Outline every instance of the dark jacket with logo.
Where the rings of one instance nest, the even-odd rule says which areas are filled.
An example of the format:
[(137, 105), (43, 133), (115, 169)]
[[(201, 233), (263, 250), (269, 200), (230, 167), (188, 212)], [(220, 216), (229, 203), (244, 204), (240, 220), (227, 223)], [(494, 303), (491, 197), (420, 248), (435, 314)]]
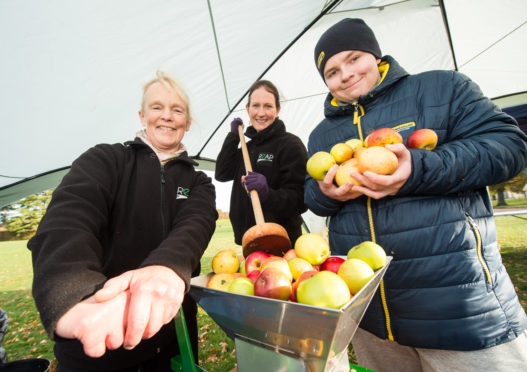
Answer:
[(412, 160), (411, 175), (396, 195), (374, 200), (364, 196), (345, 202), (331, 199), (322, 194), (316, 181), (307, 177), (304, 201), (312, 211), (321, 216), (330, 216), (329, 236), (332, 253), (346, 254), (349, 249), (362, 241), (374, 239), (394, 258), (361, 323), (361, 327), (385, 339), (392, 339), (401, 344), (416, 347), (458, 350), (475, 350), (494, 346), (514, 339), (527, 328), (527, 318), (501, 260), (492, 208), (486, 186), (510, 179), (527, 166), (527, 139), (511, 117), (500, 111), (467, 76), (453, 71), (433, 71), (412, 75), (405, 72), (392, 57), (385, 56), (379, 67), (382, 79), (379, 85), (354, 105), (338, 106), (330, 94), (325, 101), (325, 118), (310, 135), (308, 148), (310, 156), (318, 151), (329, 151), (333, 144), (353, 138), (363, 139), (375, 129), (387, 127), (398, 129), (405, 142), (411, 132), (421, 128), (431, 128), (438, 134), (439, 142), (435, 151), (410, 149)]
[[(143, 341), (130, 352), (121, 348), (107, 352), (100, 358), (90, 358), (84, 354), (81, 343), (76, 340), (66, 340), (54, 336), (57, 320), (72, 306), (91, 295), (109, 279), (130, 270), (152, 265), (162, 265), (171, 268), (184, 280), (188, 291), (191, 275), (199, 272), (200, 259), (214, 231), (217, 214), (215, 206), (215, 190), (210, 178), (193, 168), (197, 164), (184, 153), (162, 166), (154, 152), (140, 139), (123, 144), (101, 144), (90, 149), (73, 162), (71, 169), (54, 192), (52, 199), (34, 237), (29, 241), (28, 246), (32, 253), (34, 272), (33, 295), (44, 326), (51, 338), (56, 338), (55, 353), (59, 363), (69, 367), (93, 370), (107, 370), (135, 365), (160, 353), (173, 353), (177, 350), (175, 330), (172, 322), (166, 325), (153, 337)], [(185, 308), (188, 323), (196, 329), (194, 317), (186, 311), (196, 305), (186, 299)]]
[[(261, 203), (265, 221), (277, 223), (285, 228), (293, 245), (297, 238), (301, 235), (302, 213), (307, 210), (303, 202), (304, 184), (304, 179), (306, 172), (307, 152), (301, 140), (296, 136), (287, 132), (284, 123), (277, 118), (274, 123), (258, 133), (252, 126), (247, 128), (245, 135), (251, 139), (247, 145), (253, 171), (263, 174), (266, 178), (269, 188), (269, 197)], [(255, 219), (250, 197), (241, 182), (241, 178), (246, 172), (237, 134), (229, 132), (217, 158), (215, 174), (216, 180), (224, 182), (233, 180), (229, 215), (233, 227), (236, 243), (241, 244), (243, 234), (251, 227), (255, 225)]]

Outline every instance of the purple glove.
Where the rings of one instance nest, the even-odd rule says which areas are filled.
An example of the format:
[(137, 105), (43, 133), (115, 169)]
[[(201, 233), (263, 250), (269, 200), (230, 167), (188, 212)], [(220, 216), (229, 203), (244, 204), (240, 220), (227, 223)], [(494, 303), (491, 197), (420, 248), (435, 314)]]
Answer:
[(248, 191), (256, 190), (258, 194), (261, 201), (263, 201), (267, 198), (269, 194), (269, 190), (265, 176), (259, 173), (255, 172), (249, 172), (245, 179), (245, 186)]
[(236, 118), (234, 119), (233, 119), (230, 125), (231, 125), (231, 132), (235, 134), (238, 134), (238, 126), (243, 125), (243, 122), (241, 118)]

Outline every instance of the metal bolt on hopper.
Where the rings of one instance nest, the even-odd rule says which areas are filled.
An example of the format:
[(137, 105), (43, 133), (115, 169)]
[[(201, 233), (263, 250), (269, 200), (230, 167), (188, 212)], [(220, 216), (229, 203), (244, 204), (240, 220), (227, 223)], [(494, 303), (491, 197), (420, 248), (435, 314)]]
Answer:
[(242, 295), (206, 288), (207, 283), (212, 273), (193, 278), (191, 284), (190, 294), (217, 324), (235, 341), (238, 371), (243, 372), (255, 372), (304, 371), (317, 372), (350, 371), (347, 349), (362, 317), (389, 265), (393, 257), (388, 257), (386, 265), (377, 271), (374, 276), (345, 306), (338, 310), (324, 308), (254, 296)]

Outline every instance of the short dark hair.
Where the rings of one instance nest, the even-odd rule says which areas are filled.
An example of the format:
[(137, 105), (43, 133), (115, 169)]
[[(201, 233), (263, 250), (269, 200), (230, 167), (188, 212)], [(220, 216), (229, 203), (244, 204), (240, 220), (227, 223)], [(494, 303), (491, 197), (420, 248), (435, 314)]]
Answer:
[(262, 87), (265, 89), (274, 96), (275, 100), (275, 104), (277, 109), (280, 108), (280, 96), (278, 90), (275, 85), (271, 82), (267, 80), (256, 80), (251, 86), (249, 90), (248, 99), (248, 103), (246, 104), (250, 105), (250, 98), (252, 94), (255, 90), (260, 88)]

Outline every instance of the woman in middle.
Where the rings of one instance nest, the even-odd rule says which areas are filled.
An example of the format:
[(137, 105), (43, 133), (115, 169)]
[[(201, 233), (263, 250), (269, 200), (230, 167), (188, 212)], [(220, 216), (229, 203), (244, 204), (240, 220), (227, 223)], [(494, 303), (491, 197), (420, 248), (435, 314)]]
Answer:
[(277, 223), (285, 228), (293, 246), (296, 240), (302, 233), (301, 227), (302, 221), (301, 214), (307, 210), (303, 200), (304, 184), (306, 172), (307, 152), (305, 146), (298, 137), (286, 131), (285, 125), (278, 117), (280, 110), (280, 102), (278, 90), (269, 80), (258, 80), (251, 86), (246, 107), (251, 123), (244, 135), (250, 139), (247, 144), (253, 172), (246, 173), (242, 152), (239, 146), (240, 141), (238, 127), (244, 123), (238, 117), (231, 122), (231, 130), (226, 137), (216, 161), (215, 179), (222, 182), (233, 181), (229, 214), (234, 233), (235, 243), (241, 245), (243, 234), (251, 227), (255, 225), (254, 213), (248, 191), (257, 190), (260, 199), (265, 221)]

